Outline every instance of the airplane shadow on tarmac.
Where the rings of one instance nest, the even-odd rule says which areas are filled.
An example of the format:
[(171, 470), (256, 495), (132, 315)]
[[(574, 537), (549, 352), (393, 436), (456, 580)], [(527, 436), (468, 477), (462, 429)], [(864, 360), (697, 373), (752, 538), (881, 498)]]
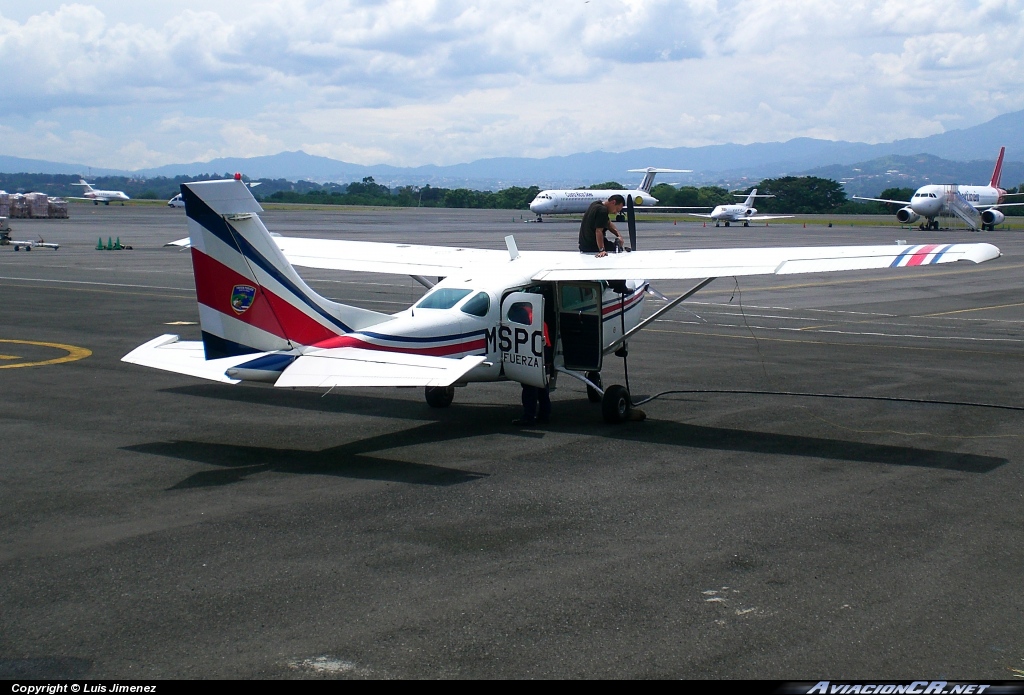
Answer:
[(124, 450), (192, 461), (218, 466), (219, 470), (205, 471), (193, 475), (168, 489), (181, 489), (219, 486), (239, 482), (250, 476), (265, 472), (323, 475), (437, 486), (455, 485), (486, 477), (487, 474), (434, 465), (395, 460), (373, 455), (375, 452), (411, 445), (452, 440), (475, 435), (464, 430), (458, 431), (442, 423), (428, 423), (404, 431), (388, 433), (317, 451), (185, 441), (156, 442), (123, 447)]
[(168, 392), (200, 397), (321, 411), (417, 420), (423, 423), (400, 432), (392, 432), (317, 451), (185, 441), (159, 442), (129, 446), (123, 449), (220, 466), (219, 470), (196, 473), (170, 489), (227, 485), (265, 471), (336, 476), (442, 486), (473, 482), (487, 474), (428, 464), (388, 459), (373, 454), (400, 447), (461, 440), (503, 432), (517, 437), (544, 438), (545, 432), (600, 437), (621, 441), (694, 449), (735, 451), (761, 454), (808, 457), (843, 461), (919, 467), (985, 474), (1007, 463), (1009, 459), (968, 453), (696, 425), (656, 419), (610, 427), (601, 422), (598, 409), (586, 403), (556, 402), (556, 422), (541, 429), (512, 428), (509, 415), (517, 411), (510, 406), (474, 404), (439, 410), (413, 400), (356, 394), (327, 398), (313, 392), (228, 387), (219, 384), (169, 388)]

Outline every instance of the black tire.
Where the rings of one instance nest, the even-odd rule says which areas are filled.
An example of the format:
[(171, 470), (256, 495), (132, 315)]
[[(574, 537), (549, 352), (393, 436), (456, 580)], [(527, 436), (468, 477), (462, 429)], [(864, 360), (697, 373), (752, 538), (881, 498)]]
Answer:
[(32, 245), (31, 247), (30, 245), (25, 247), (25, 251), (28, 252), (32, 250)]
[(730, 227), (730, 221), (725, 221), (724, 225), (726, 226), (724, 227)]
[[(602, 400), (602, 394), (595, 389), (587, 385), (587, 392), (588, 400), (592, 403), (600, 403)], [(603, 388), (600, 372), (587, 372), (586, 377), (592, 382), (598, 386)]]
[(602, 402), (602, 413), (605, 421), (611, 424), (617, 424), (626, 421), (629, 417), (632, 407), (629, 393), (626, 388), (620, 385), (614, 385), (606, 389)]
[(445, 408), (451, 405), (455, 392), (455, 386), (449, 386), (447, 387), (425, 387), (425, 399), (429, 406), (435, 408)]

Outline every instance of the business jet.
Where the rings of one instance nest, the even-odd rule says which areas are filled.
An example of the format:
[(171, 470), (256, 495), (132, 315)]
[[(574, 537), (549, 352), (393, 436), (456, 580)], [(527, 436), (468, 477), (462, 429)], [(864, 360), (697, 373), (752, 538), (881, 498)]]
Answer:
[[(776, 197), (770, 194), (758, 194), (755, 187), (746, 197), (743, 203), (723, 205), (718, 205), (709, 214), (695, 213), (685, 213), (686, 215), (710, 219), (714, 220), (717, 228), (723, 221), (725, 226), (729, 227), (731, 223), (742, 223), (744, 227), (748, 227), (751, 221), (764, 221), (776, 219), (790, 218), (794, 215), (757, 215), (757, 209), (752, 207), (756, 198)], [(734, 194), (734, 197), (744, 197), (743, 194)]]
[[(1002, 255), (997, 247), (984, 243), (785, 248), (658, 250), (613, 254), (605, 257), (562, 251), (519, 251), (512, 235), (506, 237), (506, 250), (495, 250), (272, 236), (258, 216), (263, 210), (240, 179), (182, 184), (196, 288), (202, 341), (184, 341), (169, 333), (146, 342), (122, 358), (125, 362), (230, 384), (248, 381), (272, 383), (276, 387), (328, 389), (340, 387), (423, 387), (430, 407), (448, 407), (457, 387), (474, 382), (512, 381), (539, 387), (553, 387), (558, 376), (583, 381), (593, 402), (599, 402), (606, 422), (628, 421), (633, 405), (628, 384), (603, 387), (600, 378), (604, 357), (614, 354), (625, 360), (630, 338), (720, 276), (806, 273), (880, 268), (899, 269), (961, 261), (984, 262)], [(300, 277), (294, 267), (409, 275), (429, 289), (424, 296), (404, 311), (386, 314), (332, 301), (317, 294)], [(694, 279), (696, 285), (642, 319), (644, 300), (653, 279)], [(628, 207), (631, 247), (636, 248), (635, 208)], [(547, 327), (554, 355), (544, 354)]]
[(121, 191), (98, 190), (93, 188), (91, 184), (87, 183), (84, 179), (80, 179), (80, 181), (71, 185), (84, 187), (83, 197), (68, 196), (69, 198), (83, 200), (91, 200), (96, 204), (102, 202), (107, 205), (112, 201), (119, 201), (122, 205), (131, 198)]
[(939, 228), (938, 216), (958, 216), (973, 230), (986, 229), (991, 231), (1005, 220), (1005, 214), (996, 208), (1024, 205), (1024, 203), (1004, 203), (1006, 196), (1022, 194), (1008, 194), (1000, 187), (1001, 171), (1006, 147), (1001, 147), (989, 184), (985, 186), (946, 184), (925, 185), (916, 190), (910, 201), (903, 201), (852, 196), (853, 199), (905, 205), (895, 213), (900, 224), (912, 224), (923, 218), (928, 221), (920, 223), (921, 230)]
[(607, 200), (611, 195), (618, 194), (624, 197), (632, 196), (635, 207), (651, 207), (657, 205), (658, 200), (649, 193), (657, 173), (690, 173), (692, 170), (683, 170), (649, 167), (644, 169), (633, 169), (629, 172), (641, 172), (645, 174), (638, 188), (629, 190), (613, 189), (585, 190), (581, 189), (561, 190), (545, 190), (540, 192), (530, 204), (530, 210), (537, 215), (536, 221), (541, 223), (543, 214), (564, 213), (584, 213), (592, 202)]

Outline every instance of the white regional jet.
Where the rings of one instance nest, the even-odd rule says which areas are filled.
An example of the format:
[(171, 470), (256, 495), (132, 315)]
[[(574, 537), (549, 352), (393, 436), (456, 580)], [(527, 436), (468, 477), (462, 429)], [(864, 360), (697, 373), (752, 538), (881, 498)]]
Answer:
[[(794, 215), (756, 215), (757, 211), (752, 205), (757, 197), (775, 197), (774, 195), (766, 194), (758, 195), (755, 187), (747, 196), (743, 203), (716, 206), (710, 214), (692, 213), (684, 213), (687, 215), (710, 219), (714, 219), (716, 228), (723, 222), (727, 228), (733, 222), (737, 223), (742, 222), (744, 227), (748, 227), (750, 221), (765, 221), (775, 219), (790, 218)], [(743, 194), (734, 194), (734, 197), (744, 197)]]
[(1001, 147), (989, 185), (981, 186), (948, 184), (926, 185), (918, 188), (910, 201), (902, 201), (851, 196), (855, 199), (906, 205), (895, 213), (900, 224), (912, 224), (922, 218), (928, 220), (920, 225), (921, 230), (939, 228), (938, 216), (958, 216), (973, 230), (984, 229), (991, 231), (1005, 220), (1005, 215), (996, 207), (1020, 206), (1024, 203), (1004, 203), (1007, 192), (1000, 187), (1001, 171), (1006, 147)]
[(131, 198), (121, 191), (99, 190), (93, 188), (91, 184), (87, 183), (83, 178), (79, 182), (71, 185), (84, 187), (84, 194), (80, 197), (68, 196), (69, 198), (83, 200), (91, 200), (96, 204), (102, 202), (107, 205), (112, 201), (119, 201), (123, 204)]
[[(1000, 256), (999, 248), (985, 243), (785, 248), (656, 250), (614, 254), (602, 258), (570, 251), (518, 251), (512, 236), (506, 237), (507, 251), (272, 236), (258, 217), (263, 210), (240, 179), (182, 184), (203, 341), (188, 342), (166, 333), (131, 351), (122, 361), (221, 382), (259, 381), (282, 387), (424, 387), (428, 405), (446, 408), (453, 400), (455, 387), (477, 382), (509, 380), (539, 387), (553, 386), (558, 375), (586, 382), (591, 400), (601, 401), (604, 418), (611, 423), (628, 420), (633, 406), (627, 384), (602, 388), (600, 376), (604, 358), (613, 353), (625, 359), (628, 340), (654, 320), (720, 276), (804, 273), (884, 268), (897, 269), (959, 261), (983, 262)], [(392, 315), (329, 301), (312, 290), (292, 267), (410, 275), (431, 289), (413, 305)], [(652, 279), (694, 279), (698, 284), (643, 319), (643, 303)], [(636, 248), (635, 225), (630, 227), (631, 244)], [(444, 277), (433, 285), (426, 277)], [(544, 350), (547, 336), (554, 350)]]
[(530, 204), (530, 210), (536, 214), (538, 222), (542, 221), (542, 214), (563, 213), (584, 213), (592, 202), (607, 200), (611, 195), (618, 194), (625, 198), (632, 195), (635, 207), (651, 207), (657, 205), (658, 200), (651, 195), (650, 191), (657, 173), (690, 173), (691, 170), (683, 170), (649, 167), (644, 169), (634, 169), (629, 172), (641, 172), (646, 174), (638, 187), (630, 190), (612, 189), (590, 190), (579, 189), (563, 190), (545, 190), (540, 192)]

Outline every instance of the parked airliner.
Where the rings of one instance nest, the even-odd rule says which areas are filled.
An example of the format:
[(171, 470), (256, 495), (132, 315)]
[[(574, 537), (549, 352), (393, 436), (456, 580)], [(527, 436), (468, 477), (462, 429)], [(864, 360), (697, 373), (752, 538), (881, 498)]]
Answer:
[(629, 190), (613, 189), (589, 190), (580, 189), (564, 190), (545, 190), (540, 192), (530, 204), (530, 208), (537, 216), (537, 222), (542, 221), (542, 214), (563, 213), (584, 213), (592, 202), (607, 200), (611, 195), (618, 194), (624, 197), (632, 196), (635, 207), (653, 207), (659, 202), (650, 193), (656, 173), (690, 173), (692, 170), (683, 170), (649, 167), (644, 169), (634, 169), (628, 171), (646, 173), (638, 188)]
[(1001, 147), (990, 182), (987, 186), (944, 184), (925, 185), (917, 189), (910, 201), (871, 198), (852, 196), (853, 199), (906, 205), (895, 213), (900, 224), (911, 224), (923, 218), (927, 220), (919, 225), (922, 230), (939, 228), (938, 216), (958, 216), (973, 230), (984, 229), (991, 231), (1005, 220), (1005, 215), (996, 207), (1018, 206), (1024, 203), (1005, 203), (1006, 191), (1000, 187), (1001, 171), (1006, 147)]

